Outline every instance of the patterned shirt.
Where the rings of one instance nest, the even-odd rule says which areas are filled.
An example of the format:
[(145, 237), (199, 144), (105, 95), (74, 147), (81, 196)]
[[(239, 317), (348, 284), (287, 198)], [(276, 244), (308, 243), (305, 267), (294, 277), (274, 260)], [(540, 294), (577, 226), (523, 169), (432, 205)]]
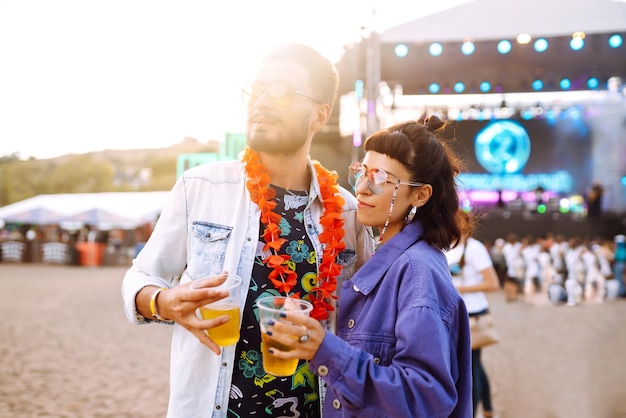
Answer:
[[(320, 416), (320, 408), (317, 377), (309, 370), (308, 363), (301, 359), (294, 375), (286, 377), (277, 377), (264, 372), (262, 363), (260, 330), (258, 323), (258, 310), (255, 306), (256, 301), (262, 297), (280, 295), (269, 280), (268, 275), (271, 271), (262, 261), (267, 254), (263, 252), (264, 242), (259, 238), (251, 280), (242, 320), (241, 337), (236, 350), (238, 356), (233, 374), (228, 412), (228, 417), (236, 418), (254, 416), (261, 416), (313, 418)], [(281, 214), (282, 218), (280, 223), (281, 235), (286, 241), (279, 253), (290, 255), (289, 268), (297, 272), (298, 279), (297, 284), (292, 290), (291, 294), (299, 292), (302, 299), (306, 299), (317, 279), (316, 254), (303, 226), (303, 212), (309, 199), (306, 191), (294, 192), (272, 185), (276, 192), (276, 213)], [(265, 226), (261, 223), (260, 234), (264, 232)]]

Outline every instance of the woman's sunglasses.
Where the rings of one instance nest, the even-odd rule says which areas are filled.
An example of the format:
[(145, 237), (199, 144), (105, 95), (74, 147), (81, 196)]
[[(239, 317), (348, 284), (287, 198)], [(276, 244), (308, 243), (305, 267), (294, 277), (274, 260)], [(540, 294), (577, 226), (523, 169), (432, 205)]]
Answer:
[(395, 186), (402, 184), (416, 187), (424, 185), (423, 183), (402, 181), (399, 179), (392, 179), (388, 173), (381, 169), (373, 168), (368, 170), (364, 165), (359, 162), (352, 162), (349, 167), (348, 182), (355, 190), (363, 181), (367, 179), (367, 185), (370, 192), (374, 194), (383, 194), (386, 183), (397, 185)]

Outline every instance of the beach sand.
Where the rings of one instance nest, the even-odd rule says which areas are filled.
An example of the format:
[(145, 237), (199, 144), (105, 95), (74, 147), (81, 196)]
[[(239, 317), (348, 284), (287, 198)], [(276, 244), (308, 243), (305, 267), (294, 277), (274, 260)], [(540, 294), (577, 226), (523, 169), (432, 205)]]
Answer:
[[(1, 418), (58, 417), (114, 417), (118, 418), (165, 417), (168, 399), (169, 347), (172, 327), (164, 325), (131, 325), (124, 316), (121, 297), (121, 283), (125, 267), (74, 267), (34, 264), (5, 264), (0, 264), (0, 410)], [(506, 303), (501, 292), (490, 294), (491, 309), (502, 338), (502, 343), (483, 349), (482, 359), (491, 381), (493, 402), (499, 418), (626, 418), (626, 300), (608, 301), (602, 304), (584, 304), (576, 307), (556, 306), (545, 302), (534, 305), (520, 302)]]

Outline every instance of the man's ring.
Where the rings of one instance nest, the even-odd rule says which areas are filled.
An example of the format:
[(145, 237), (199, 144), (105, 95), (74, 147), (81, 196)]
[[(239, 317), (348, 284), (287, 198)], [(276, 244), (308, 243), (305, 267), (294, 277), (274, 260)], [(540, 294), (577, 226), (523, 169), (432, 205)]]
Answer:
[(300, 343), (304, 343), (308, 342), (310, 338), (310, 334), (308, 328), (306, 330), (306, 334), (299, 337), (299, 339), (298, 339)]

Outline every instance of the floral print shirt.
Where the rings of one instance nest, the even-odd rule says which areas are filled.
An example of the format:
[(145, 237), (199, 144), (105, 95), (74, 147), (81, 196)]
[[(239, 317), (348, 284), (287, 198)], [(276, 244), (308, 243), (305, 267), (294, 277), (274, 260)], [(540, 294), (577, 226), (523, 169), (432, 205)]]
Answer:
[[(268, 296), (280, 295), (267, 277), (271, 270), (261, 261), (267, 254), (263, 253), (264, 242), (259, 239), (241, 328), (241, 337), (236, 349), (237, 354), (230, 393), (228, 417), (268, 416), (275, 417), (320, 417), (320, 410), (317, 377), (311, 372), (306, 361), (301, 360), (294, 375), (287, 377), (278, 377), (265, 373), (263, 369), (261, 350), (261, 339), (258, 321), (258, 310), (255, 305), (257, 299)], [(281, 214), (281, 237), (287, 240), (279, 252), (290, 255), (289, 268), (298, 273), (298, 284), (293, 288), (292, 293), (299, 293), (303, 300), (316, 282), (317, 274), (315, 252), (303, 226), (303, 213), (308, 200), (307, 192), (292, 192), (272, 185), (276, 192), (276, 212)], [(265, 228), (261, 223), (260, 234)]]

